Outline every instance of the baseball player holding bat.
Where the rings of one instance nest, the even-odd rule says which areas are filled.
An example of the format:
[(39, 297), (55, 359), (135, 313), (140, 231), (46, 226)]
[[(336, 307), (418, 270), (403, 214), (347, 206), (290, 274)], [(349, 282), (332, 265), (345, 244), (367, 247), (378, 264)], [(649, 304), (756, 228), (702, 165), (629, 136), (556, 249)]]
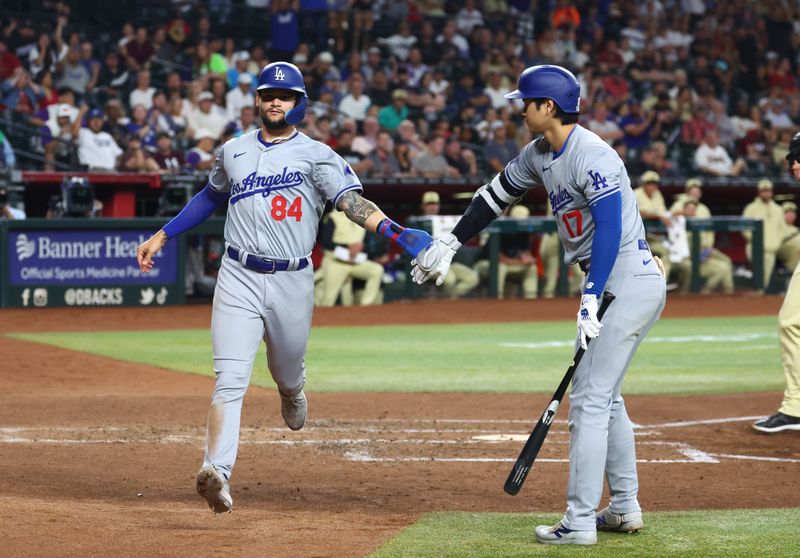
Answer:
[(313, 271), (309, 257), (316, 239), (320, 219), (327, 201), (360, 226), (394, 240), (413, 256), (433, 241), (424, 231), (404, 228), (387, 218), (377, 206), (361, 196), (362, 185), (350, 166), (327, 146), (297, 131), (294, 126), (304, 118), (308, 99), (302, 74), (295, 65), (277, 61), (264, 67), (259, 76), (256, 103), (262, 122), (261, 128), (228, 141), (218, 152), (205, 189), (198, 193), (174, 219), (138, 247), (137, 258), (143, 273), (153, 268), (153, 257), (169, 239), (205, 221), (221, 204), (228, 202), (224, 234), (226, 247), (218, 277), (212, 312), (212, 340), (216, 383), (209, 409), (204, 463), (196, 478), (196, 489), (216, 514), (232, 509), (229, 481), (237, 455), (241, 409), (256, 354), (263, 338), (267, 347), (268, 366), (280, 394), (282, 415), (290, 430), (302, 429), (307, 415), (304, 356), (306, 352), (314, 301)]
[[(489, 183), (480, 188), (452, 233), (440, 237), (416, 256), (411, 275), (417, 284), (433, 278), (440, 285), (457, 250), (530, 189), (543, 183), (556, 221), (568, 264), (578, 263), (587, 274), (577, 316), (578, 336), (575, 344), (587, 350), (574, 373), (569, 412), (570, 442), (567, 512), (555, 526), (538, 526), (535, 531), (537, 541), (548, 544), (596, 544), (596, 529), (630, 532), (643, 527), (641, 510), (637, 499), (638, 487), (633, 429), (620, 392), (624, 375), (639, 344), (657, 320), (665, 304), (666, 282), (645, 240), (645, 231), (623, 162), (612, 148), (594, 133), (578, 125), (580, 85), (573, 74), (559, 66), (543, 65), (526, 68), (520, 75), (517, 89), (505, 97), (524, 100), (523, 117), (530, 131), (537, 137)], [(599, 298), (605, 289), (617, 296), (605, 315), (602, 326), (598, 320)], [(611, 497), (609, 506), (597, 513), (606, 476)], [(586, 339), (595, 339), (588, 347)]]
[[(770, 434), (791, 430), (800, 431), (800, 264), (795, 268), (779, 313), (781, 355), (787, 385), (781, 407), (774, 415), (758, 421), (753, 425), (756, 430)], [(792, 137), (787, 157), (789, 171), (796, 180), (800, 180), (800, 131)]]

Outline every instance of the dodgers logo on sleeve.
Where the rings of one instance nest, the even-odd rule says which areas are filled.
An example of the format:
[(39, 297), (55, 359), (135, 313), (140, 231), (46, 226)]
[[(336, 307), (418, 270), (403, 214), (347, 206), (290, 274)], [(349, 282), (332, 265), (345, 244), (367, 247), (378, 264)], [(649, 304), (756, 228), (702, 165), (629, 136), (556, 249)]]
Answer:
[(607, 179), (598, 173), (599, 172), (589, 170), (588, 173), (593, 182), (593, 184), (595, 191), (598, 191), (608, 187)]

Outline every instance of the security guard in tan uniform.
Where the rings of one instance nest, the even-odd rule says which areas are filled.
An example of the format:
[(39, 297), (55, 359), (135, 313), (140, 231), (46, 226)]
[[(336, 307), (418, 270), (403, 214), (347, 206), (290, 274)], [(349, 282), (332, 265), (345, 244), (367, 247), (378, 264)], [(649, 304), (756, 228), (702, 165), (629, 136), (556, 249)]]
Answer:
[[(543, 268), (544, 283), (542, 295), (545, 298), (554, 298), (558, 280), (562, 255), (560, 241), (557, 232), (552, 232), (543, 234), (539, 246), (539, 255), (542, 262)], [(571, 296), (580, 292), (580, 288), (585, 276), (584, 272), (580, 269), (578, 265), (571, 265), (569, 271), (569, 295)], [(552, 209), (551, 204), (547, 203), (547, 216), (552, 216)]]
[[(479, 283), (479, 276), (477, 272), (465, 264), (457, 262), (453, 262), (450, 266), (449, 270), (442, 288), (446, 295), (452, 298), (459, 298), (465, 295), (475, 288)], [(422, 213), (429, 216), (438, 215), (440, 210), (440, 195), (435, 191), (428, 191), (423, 194), (421, 205)]]
[(797, 216), (797, 205), (793, 202), (784, 202), (781, 206), (784, 212), (784, 218), (786, 226), (785, 235), (777, 254), (777, 258), (782, 261), (787, 270), (794, 270), (800, 262), (800, 230), (795, 224)]
[[(658, 219), (668, 228), (672, 223), (671, 215), (667, 210), (664, 198), (659, 189), (660, 176), (657, 172), (650, 170), (642, 174), (639, 187), (634, 190), (642, 219)], [(665, 277), (669, 279), (671, 267), (670, 252), (664, 242), (663, 236), (647, 232), (646, 239), (653, 254), (660, 257), (664, 266)]]
[[(795, 269), (779, 314), (779, 328), (781, 355), (786, 382), (786, 387), (782, 404), (777, 413), (755, 423), (753, 428), (766, 433), (774, 433), (789, 430), (800, 431), (800, 264)], [(789, 152), (786, 157), (790, 172), (796, 180), (800, 180), (800, 133), (796, 133), (791, 141)]]
[(332, 211), (327, 218), (331, 220), (333, 225), (332, 242), (334, 247), (325, 251), (322, 267), (321, 294), (318, 300), (320, 306), (334, 306), (341, 293), (344, 305), (352, 304), (352, 294), (351, 279), (363, 279), (366, 283), (359, 305), (378, 304), (384, 270), (382, 265), (368, 259), (364, 250), (365, 229), (353, 222), (341, 211)]
[[(774, 268), (777, 253), (786, 235), (786, 227), (783, 209), (773, 200), (773, 184), (769, 179), (763, 178), (758, 183), (758, 195), (751, 203), (746, 206), (742, 217), (763, 220), (764, 268), (764, 285), (758, 290), (763, 290), (769, 283)], [(744, 233), (747, 243), (747, 256), (752, 262), (752, 234), (749, 230)]]
[[(732, 294), (734, 289), (733, 274), (733, 266), (731, 258), (715, 248), (715, 233), (711, 231), (702, 231), (700, 235), (700, 277), (706, 280), (701, 292), (706, 293), (714, 292), (718, 287), (724, 294)], [(686, 181), (684, 193), (680, 195), (670, 208), (670, 212), (674, 215), (683, 215), (690, 218), (708, 219), (712, 217), (710, 209), (700, 201), (702, 194), (702, 181), (698, 178), (691, 178)], [(685, 262), (673, 263), (673, 267), (680, 266), (680, 272), (678, 281), (680, 292), (688, 292), (691, 278), (691, 257)], [(688, 237), (691, 246), (693, 232)], [(683, 263), (687, 264), (684, 269)]]

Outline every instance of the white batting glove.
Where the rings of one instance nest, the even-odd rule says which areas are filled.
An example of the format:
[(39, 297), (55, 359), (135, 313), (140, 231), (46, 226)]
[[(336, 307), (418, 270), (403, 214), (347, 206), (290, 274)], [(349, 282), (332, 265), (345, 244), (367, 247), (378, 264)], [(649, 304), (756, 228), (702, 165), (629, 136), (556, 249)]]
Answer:
[(580, 344), (582, 349), (587, 349), (587, 339), (594, 339), (598, 337), (602, 325), (597, 317), (598, 307), (598, 299), (594, 294), (589, 294), (582, 297), (579, 311), (577, 315), (577, 320), (578, 332), (580, 336)]
[(440, 238), (437, 238), (425, 249), (419, 252), (416, 257), (410, 262), (413, 266), (411, 273), (412, 280), (417, 284), (421, 284), (430, 279), (435, 278), (437, 286), (441, 286), (444, 282), (449, 270), (450, 265), (457, 251), (462, 245), (453, 234), (450, 233)]

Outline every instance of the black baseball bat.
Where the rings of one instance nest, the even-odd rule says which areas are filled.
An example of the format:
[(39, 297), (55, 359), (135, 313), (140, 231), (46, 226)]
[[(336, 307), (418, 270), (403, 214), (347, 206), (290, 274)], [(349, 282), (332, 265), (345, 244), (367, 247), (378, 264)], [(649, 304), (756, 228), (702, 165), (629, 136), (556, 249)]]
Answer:
[[(584, 348), (579, 348), (576, 352), (571, 364), (554, 394), (550, 402), (531, 433), (513, 467), (504, 485), (504, 491), (510, 495), (516, 495), (520, 490), (529, 472), (532, 468), (535, 460), (548, 433), (555, 415), (577, 368), (585, 352)], [(610, 304), (616, 296), (608, 292), (604, 292), (598, 312), (598, 320), (601, 320)], [(587, 338), (587, 347), (591, 340)]]

